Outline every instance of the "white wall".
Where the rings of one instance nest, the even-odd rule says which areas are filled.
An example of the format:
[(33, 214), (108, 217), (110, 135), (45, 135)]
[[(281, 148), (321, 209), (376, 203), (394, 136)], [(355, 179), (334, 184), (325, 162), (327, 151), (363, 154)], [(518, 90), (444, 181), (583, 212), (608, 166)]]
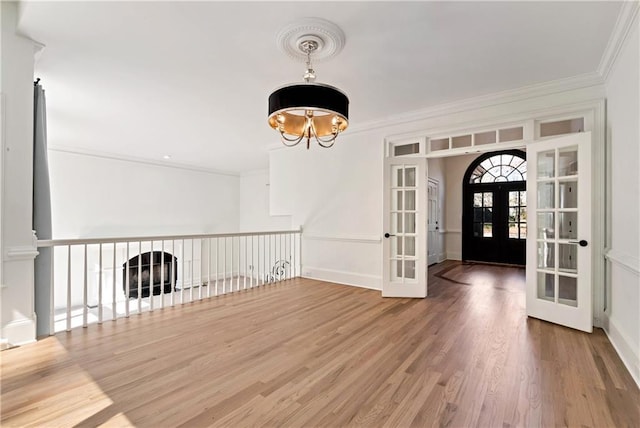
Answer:
[(382, 207), (381, 191), (382, 187), (382, 147), (380, 143), (383, 134), (377, 133), (347, 134), (340, 136), (332, 149), (323, 149), (314, 144), (308, 151), (303, 147), (277, 149), (270, 153), (271, 212), (292, 215), (293, 227), (303, 226), (302, 260), (304, 276), (380, 289), (380, 238), (383, 232), (381, 219)]
[(638, 19), (636, 15), (635, 24), (606, 81), (607, 109), (607, 130), (611, 156), (610, 187), (611, 196), (610, 247), (608, 254), (610, 274), (608, 287), (609, 295), (605, 328), (611, 340), (635, 379), (640, 384), (640, 219), (640, 148), (640, 111), (639, 58), (640, 46), (639, 42)]
[(52, 201), (53, 233), (54, 239), (218, 233), (237, 232), (240, 226), (239, 206), (240, 178), (234, 175), (226, 175), (187, 169), (149, 164), (50, 150), (49, 155)]
[(445, 188), (447, 208), (445, 220), (445, 245), (447, 258), (453, 260), (462, 260), (462, 192), (464, 175), (468, 167), (479, 156), (475, 154), (450, 157), (444, 158), (446, 175), (446, 188)]
[(33, 83), (34, 43), (16, 35), (17, 5), (12, 2), (0, 2), (1, 14), (1, 73), (0, 86), (2, 109), (2, 127), (0, 134), (2, 141), (2, 186), (0, 190), (0, 207), (2, 214), (0, 245), (2, 262), (0, 267), (1, 307), (1, 324), (0, 343), (2, 347), (22, 344), (35, 340), (35, 323), (33, 285), (34, 277), (33, 261), (37, 253), (32, 232), (32, 203)]
[(269, 170), (258, 170), (242, 174), (240, 178), (240, 205), (239, 209), (240, 217), (240, 230), (244, 232), (284, 230), (291, 230), (291, 217), (287, 215), (282, 216), (272, 215), (270, 211), (270, 195)]

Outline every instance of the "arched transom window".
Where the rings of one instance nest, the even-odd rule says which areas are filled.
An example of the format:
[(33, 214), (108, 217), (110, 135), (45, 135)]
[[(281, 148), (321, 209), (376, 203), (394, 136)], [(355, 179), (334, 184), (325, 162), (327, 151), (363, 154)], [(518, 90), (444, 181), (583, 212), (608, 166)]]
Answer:
[(473, 184), (482, 183), (526, 181), (526, 160), (516, 155), (508, 154), (498, 154), (484, 160), (475, 168), (470, 177), (469, 183)]

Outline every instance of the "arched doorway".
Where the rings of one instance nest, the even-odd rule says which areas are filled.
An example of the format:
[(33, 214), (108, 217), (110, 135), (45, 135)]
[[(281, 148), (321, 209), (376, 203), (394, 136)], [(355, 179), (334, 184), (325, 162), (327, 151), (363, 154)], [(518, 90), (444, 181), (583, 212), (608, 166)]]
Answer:
[(526, 198), (526, 153), (519, 150), (504, 151), (487, 153), (479, 157), (470, 165), (465, 174), (463, 184), (462, 254), (462, 260), (525, 265), (526, 259), (527, 203)]

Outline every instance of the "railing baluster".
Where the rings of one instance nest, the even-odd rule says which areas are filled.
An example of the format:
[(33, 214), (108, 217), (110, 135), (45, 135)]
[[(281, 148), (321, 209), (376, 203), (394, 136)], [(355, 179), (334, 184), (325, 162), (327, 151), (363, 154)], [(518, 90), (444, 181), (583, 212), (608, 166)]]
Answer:
[(104, 244), (99, 244), (99, 257), (98, 280), (98, 324), (102, 324), (103, 318), (102, 295), (103, 294), (102, 273), (103, 260), (102, 259), (103, 253), (102, 249)]
[(216, 242), (215, 269), (215, 296), (219, 296), (218, 280), (219, 282), (219, 238), (216, 238)]
[(154, 309), (154, 250), (153, 239), (150, 242), (150, 249), (149, 256), (150, 260), (149, 267), (149, 310), (151, 313)]
[(69, 331), (71, 330), (71, 285), (72, 280), (71, 265), (71, 245), (68, 246), (67, 275), (67, 293), (66, 316), (66, 330)]
[(244, 243), (245, 251), (244, 264), (243, 283), (243, 287), (246, 291), (247, 285), (247, 257), (248, 259), (247, 237), (244, 237)]
[(125, 316), (128, 317), (130, 316), (130, 309), (129, 305), (130, 301), (130, 244), (131, 243), (127, 242), (126, 249), (126, 269), (125, 276), (126, 274), (125, 295)]
[(241, 246), (240, 237), (238, 237), (238, 247), (237, 272), (238, 272), (236, 282), (236, 291), (240, 291), (240, 283), (241, 263)]
[(189, 295), (190, 301), (193, 301), (193, 290), (195, 286), (194, 267), (195, 258), (194, 251), (194, 239), (191, 239), (191, 257), (190, 270), (191, 284), (190, 291)]
[(286, 279), (286, 266), (284, 265), (282, 248), (283, 240), (283, 236), (281, 233), (278, 240), (279, 244), (279, 259), (278, 263), (283, 270), (285, 270), (283, 275), (281, 276), (284, 276), (278, 279), (280, 280)]
[(227, 291), (226, 286), (227, 274), (226, 276), (227, 261), (226, 263), (227, 249), (227, 238), (225, 237), (223, 241), (223, 290), (223, 294), (226, 294)]
[(255, 267), (254, 262), (254, 237), (252, 234), (251, 239), (251, 267), (250, 272), (251, 270), (250, 288), (253, 288), (254, 284)]
[(161, 309), (164, 309), (164, 296), (165, 292), (164, 291), (166, 278), (165, 277), (165, 243), (164, 238), (161, 242), (161, 247), (160, 272), (160, 303)]
[(83, 327), (87, 327), (88, 323), (88, 307), (87, 309), (88, 301), (88, 274), (87, 251), (87, 244), (84, 244), (84, 267), (83, 290)]
[(54, 313), (55, 309), (55, 305), (54, 298), (55, 300), (54, 289), (54, 280), (55, 262), (54, 253), (56, 249), (55, 247), (50, 249), (50, 269), (49, 292), (49, 300), (50, 304), (49, 311), (49, 335), (53, 335), (55, 332), (55, 315)]
[(171, 249), (172, 251), (172, 255), (171, 262), (172, 266), (171, 273), (171, 307), (175, 307), (175, 291), (176, 283), (175, 285), (176, 279), (176, 269), (177, 267), (175, 261), (175, 240), (172, 239)]
[(207, 238), (207, 246), (208, 244), (207, 253), (207, 297), (208, 299), (211, 295), (211, 238)]
[(143, 264), (142, 257), (142, 241), (138, 241), (138, 262), (137, 291), (138, 289), (137, 298), (137, 305), (138, 315), (141, 315), (142, 311), (142, 262)]
[(181, 284), (180, 303), (183, 304), (185, 303), (184, 298), (185, 281), (184, 274), (184, 265), (186, 256), (185, 255), (185, 239), (182, 239), (182, 251), (181, 272)]
[(117, 316), (116, 290), (116, 259), (117, 245), (115, 241), (113, 244), (112, 268), (112, 320), (116, 320)]

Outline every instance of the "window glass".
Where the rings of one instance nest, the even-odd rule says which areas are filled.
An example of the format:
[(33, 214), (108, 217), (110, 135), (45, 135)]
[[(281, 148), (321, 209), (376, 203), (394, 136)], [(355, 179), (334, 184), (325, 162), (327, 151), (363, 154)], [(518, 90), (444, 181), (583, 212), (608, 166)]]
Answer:
[(474, 170), (471, 175), (470, 180), (470, 184), (483, 183), (508, 182), (522, 181), (526, 181), (526, 162), (523, 158), (509, 154), (496, 155), (482, 161)]

